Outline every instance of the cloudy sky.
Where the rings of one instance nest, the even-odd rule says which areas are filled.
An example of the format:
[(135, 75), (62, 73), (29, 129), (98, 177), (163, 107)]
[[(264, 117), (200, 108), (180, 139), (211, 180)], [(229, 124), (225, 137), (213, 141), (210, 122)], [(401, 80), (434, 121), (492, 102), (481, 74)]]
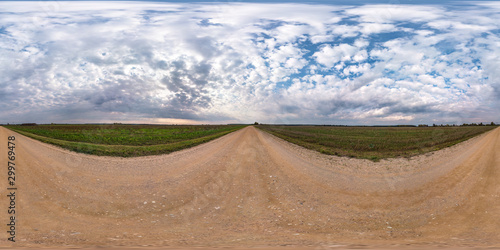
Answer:
[(59, 1), (3, 2), (0, 7), (0, 123), (34, 122), (41, 123), (122, 122), (139, 123), (235, 123), (239, 122), (345, 124), (409, 124), (430, 123), (500, 122), (500, 2), (432, 1), (417, 5), (393, 1), (370, 1), (348, 5), (350, 1), (306, 3), (281, 1), (272, 3), (239, 2), (115, 2)]

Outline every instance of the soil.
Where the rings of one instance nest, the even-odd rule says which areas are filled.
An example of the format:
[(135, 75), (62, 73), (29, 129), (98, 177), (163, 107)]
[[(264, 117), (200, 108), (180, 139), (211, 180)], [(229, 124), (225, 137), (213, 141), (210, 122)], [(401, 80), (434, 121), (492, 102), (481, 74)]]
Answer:
[(16, 243), (9, 242), (6, 231), (0, 239), (0, 248), (92, 248), (140, 247), (201, 248), (297, 248), (330, 249), (349, 248), (425, 248), (448, 247), (460, 248), (475, 247), (492, 248), (500, 246), (500, 128), (494, 130), (449, 148), (416, 157), (373, 161), (324, 155), (289, 143), (252, 127), (245, 128), (199, 146), (165, 155), (130, 158), (106, 157), (79, 154), (37, 141), (0, 127), (0, 158), (4, 168), (0, 173), (1, 207), (3, 224), (9, 223), (7, 168), (7, 136), (16, 136)]

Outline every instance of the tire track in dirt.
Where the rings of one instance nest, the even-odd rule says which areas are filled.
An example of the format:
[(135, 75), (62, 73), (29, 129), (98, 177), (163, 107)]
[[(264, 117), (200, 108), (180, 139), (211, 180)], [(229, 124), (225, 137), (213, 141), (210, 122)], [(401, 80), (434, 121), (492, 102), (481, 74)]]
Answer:
[[(252, 127), (248, 127), (202, 145), (165, 155), (130, 158), (100, 157), (78, 154), (30, 139), (0, 127), (0, 158), (3, 163), (7, 161), (6, 137), (16, 135), (16, 158), (19, 192), (17, 246), (139, 246), (143, 245), (170, 246), (274, 246), (286, 245), (309, 246), (319, 248), (337, 244), (443, 246), (500, 246), (499, 232), (500, 228), (500, 128), (448, 149), (410, 159), (391, 159), (378, 162), (323, 155), (286, 142)], [(5, 237), (0, 239), (0, 246), (13, 246)], [(7, 181), (0, 181), (0, 189), (6, 190)], [(2, 199), (0, 206), (7, 208), (6, 200)], [(6, 171), (2, 171), (2, 180), (6, 180)]]

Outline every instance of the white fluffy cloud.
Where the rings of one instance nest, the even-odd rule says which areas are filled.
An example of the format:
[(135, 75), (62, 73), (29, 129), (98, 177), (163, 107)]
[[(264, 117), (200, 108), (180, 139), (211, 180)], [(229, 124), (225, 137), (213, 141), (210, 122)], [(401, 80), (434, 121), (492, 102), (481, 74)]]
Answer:
[(143, 2), (0, 2), (0, 106), (0, 122), (130, 122), (215, 123), (238, 122), (364, 124), (500, 121), (498, 114), (500, 95), (500, 23), (500, 6), (494, 3), (467, 3), (461, 7), (433, 5), (370, 5), (348, 6), (340, 5), (227, 3), (223, 4)]

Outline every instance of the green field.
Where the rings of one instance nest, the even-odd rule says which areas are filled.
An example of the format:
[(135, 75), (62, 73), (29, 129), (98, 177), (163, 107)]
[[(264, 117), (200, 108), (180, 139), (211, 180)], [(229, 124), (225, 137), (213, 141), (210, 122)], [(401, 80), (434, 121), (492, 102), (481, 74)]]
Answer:
[(344, 127), (322, 126), (289, 126), (267, 125), (259, 125), (257, 127), (276, 136), (298, 145), (326, 154), (376, 160), (387, 158), (400, 157), (408, 157), (445, 148), (466, 140), (497, 127), (498, 126), (474, 126), (452, 127)]
[(128, 157), (163, 154), (194, 146), (209, 141), (245, 127), (244, 125), (133, 125), (112, 124), (108, 125), (47, 125), (25, 126), (16, 125), (4, 126), (7, 128), (29, 137), (74, 151), (87, 154)]

